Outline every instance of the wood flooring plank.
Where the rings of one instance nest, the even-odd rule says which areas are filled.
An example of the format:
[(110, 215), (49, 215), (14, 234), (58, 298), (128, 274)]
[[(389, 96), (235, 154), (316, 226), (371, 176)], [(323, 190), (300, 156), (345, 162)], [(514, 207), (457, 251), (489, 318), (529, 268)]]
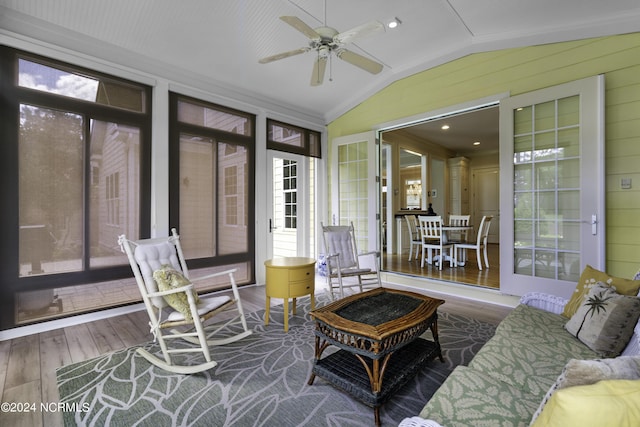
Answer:
[(11, 345), (12, 340), (10, 340), (0, 342), (0, 396), (2, 396), (4, 391), (4, 386), (6, 378), (10, 353)]
[(100, 354), (111, 352), (125, 347), (124, 343), (120, 338), (118, 333), (108, 321), (101, 319), (90, 323), (87, 325), (91, 332), (93, 339)]
[(101, 355), (93, 339), (91, 332), (86, 324), (81, 324), (64, 328), (66, 338), (68, 345), (70, 355), (73, 363), (75, 363), (93, 358)]
[(416, 260), (408, 261), (408, 253), (403, 253), (402, 255), (394, 254), (384, 254), (382, 258), (383, 266), (383, 270), (439, 280), (465, 284), (493, 289), (499, 289), (500, 285), (500, 256), (498, 244), (490, 244), (487, 246), (490, 268), (478, 269), (476, 258), (475, 251), (469, 251), (468, 256), (469, 261), (464, 266), (454, 267), (450, 267), (447, 262), (440, 271), (437, 266), (426, 264), (422, 268), (420, 260)]
[[(43, 426), (43, 417), (40, 406), (41, 400), (41, 393), (40, 380), (20, 384), (10, 388), (6, 388), (2, 398), (2, 402), (16, 405), (12, 408), (18, 410), (14, 412), (8, 411), (0, 411), (0, 426), (23, 427), (39, 427)], [(31, 369), (32, 372), (39, 371), (39, 368), (35, 367)], [(24, 403), (29, 405), (25, 408)]]
[(149, 341), (152, 338), (150, 334), (143, 334), (133, 321), (126, 315), (109, 318), (108, 320), (111, 325), (117, 332), (119, 337), (127, 348), (133, 346)]
[(133, 313), (129, 313), (127, 316), (133, 323), (137, 329), (137, 336), (145, 342), (150, 341), (153, 339), (149, 323), (150, 321), (148, 314), (146, 310), (142, 311), (138, 311)]
[(12, 341), (5, 383), (5, 388), (9, 389), (21, 385), (40, 380), (39, 365), (40, 367), (39, 352), (39, 338), (37, 334), (28, 336), (17, 338)]
[(51, 336), (40, 336), (40, 354), (41, 364), (40, 362), (43, 401), (48, 402), (57, 402), (59, 398), (57, 387), (56, 374), (56, 369), (60, 367), (68, 365), (73, 362), (71, 356), (65, 334)]
[[(60, 401), (57, 387), (56, 368), (73, 363), (65, 335), (62, 330), (62, 333), (54, 334), (40, 334), (40, 355), (41, 389), (41, 401), (50, 404), (54, 404)], [(63, 426), (62, 414), (56, 410), (49, 413), (43, 413), (44, 426)]]

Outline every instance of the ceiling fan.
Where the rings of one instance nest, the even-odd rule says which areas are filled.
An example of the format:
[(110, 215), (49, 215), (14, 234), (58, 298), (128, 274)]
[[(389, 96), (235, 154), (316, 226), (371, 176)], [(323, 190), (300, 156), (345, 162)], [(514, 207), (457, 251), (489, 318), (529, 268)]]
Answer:
[(377, 74), (382, 71), (383, 65), (364, 56), (348, 50), (343, 46), (357, 39), (379, 31), (384, 31), (384, 25), (377, 21), (372, 21), (343, 32), (339, 32), (333, 28), (326, 26), (326, 15), (324, 27), (312, 28), (300, 19), (294, 16), (281, 16), (280, 19), (290, 25), (310, 39), (309, 46), (281, 53), (260, 59), (259, 63), (264, 64), (311, 51), (317, 51), (317, 57), (313, 67), (310, 86), (318, 86), (323, 83), (327, 60), (331, 58), (332, 53), (341, 59), (364, 70), (373, 74)]

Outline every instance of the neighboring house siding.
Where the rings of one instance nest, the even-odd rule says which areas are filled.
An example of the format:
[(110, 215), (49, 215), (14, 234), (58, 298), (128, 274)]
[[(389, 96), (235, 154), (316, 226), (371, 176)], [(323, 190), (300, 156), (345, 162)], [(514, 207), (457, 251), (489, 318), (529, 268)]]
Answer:
[[(336, 137), (369, 131), (377, 125), (506, 92), (515, 95), (599, 74), (605, 74), (606, 106), (605, 119), (606, 144), (605, 151), (606, 158), (607, 272), (622, 277), (631, 277), (640, 267), (640, 166), (640, 33), (614, 36), (473, 54), (397, 81), (335, 120), (328, 127), (329, 144)], [(632, 189), (620, 189), (621, 177), (632, 179)]]

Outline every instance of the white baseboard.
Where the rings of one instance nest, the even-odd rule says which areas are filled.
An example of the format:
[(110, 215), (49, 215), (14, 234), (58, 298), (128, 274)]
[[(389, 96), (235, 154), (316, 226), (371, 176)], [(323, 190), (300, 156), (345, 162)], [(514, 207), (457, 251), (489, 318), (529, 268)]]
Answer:
[(76, 325), (117, 316), (133, 312), (144, 310), (145, 308), (144, 304), (140, 303), (131, 305), (70, 316), (64, 318), (56, 319), (0, 331), (0, 341), (8, 340), (57, 329)]

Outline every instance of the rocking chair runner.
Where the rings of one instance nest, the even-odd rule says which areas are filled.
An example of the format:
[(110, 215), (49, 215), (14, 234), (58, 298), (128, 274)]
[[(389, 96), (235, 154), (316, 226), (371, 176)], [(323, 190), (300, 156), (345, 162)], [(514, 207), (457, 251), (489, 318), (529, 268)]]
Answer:
[[(189, 274), (176, 230), (172, 228), (172, 235), (168, 237), (147, 239), (132, 241), (121, 235), (118, 241), (122, 249), (127, 255), (150, 319), (151, 331), (161, 347), (163, 359), (142, 348), (138, 348), (137, 352), (153, 364), (171, 372), (186, 374), (204, 371), (215, 367), (217, 362), (211, 359), (209, 346), (229, 344), (252, 334), (247, 325), (234, 276), (235, 269), (219, 272), (190, 280)], [(198, 297), (195, 291), (193, 282), (226, 275), (229, 277), (233, 296)], [(165, 270), (182, 279), (186, 285), (160, 290), (153, 273)], [(171, 359), (172, 354), (201, 352), (206, 362), (195, 365), (182, 365)], [(236, 311), (235, 315), (221, 324), (205, 327), (204, 323), (215, 315), (224, 311)], [(241, 331), (231, 335), (225, 332), (225, 336), (220, 338), (211, 338), (220, 334), (224, 327), (238, 325)], [(189, 346), (173, 347), (170, 341), (177, 339), (184, 340), (198, 347)], [(176, 306), (178, 302), (187, 303), (179, 310), (172, 310), (165, 297)], [(187, 326), (187, 330), (178, 330), (170, 328)]]
[[(328, 288), (333, 301), (334, 298), (334, 289), (338, 289), (340, 298), (344, 298), (344, 287), (358, 287), (361, 293), (364, 286), (373, 285), (378, 287), (382, 286), (378, 266), (380, 253), (375, 251), (358, 253), (357, 248), (353, 223), (348, 226), (326, 226), (321, 223), (326, 253), (327, 271), (326, 275)], [(350, 283), (347, 278), (356, 278)]]

